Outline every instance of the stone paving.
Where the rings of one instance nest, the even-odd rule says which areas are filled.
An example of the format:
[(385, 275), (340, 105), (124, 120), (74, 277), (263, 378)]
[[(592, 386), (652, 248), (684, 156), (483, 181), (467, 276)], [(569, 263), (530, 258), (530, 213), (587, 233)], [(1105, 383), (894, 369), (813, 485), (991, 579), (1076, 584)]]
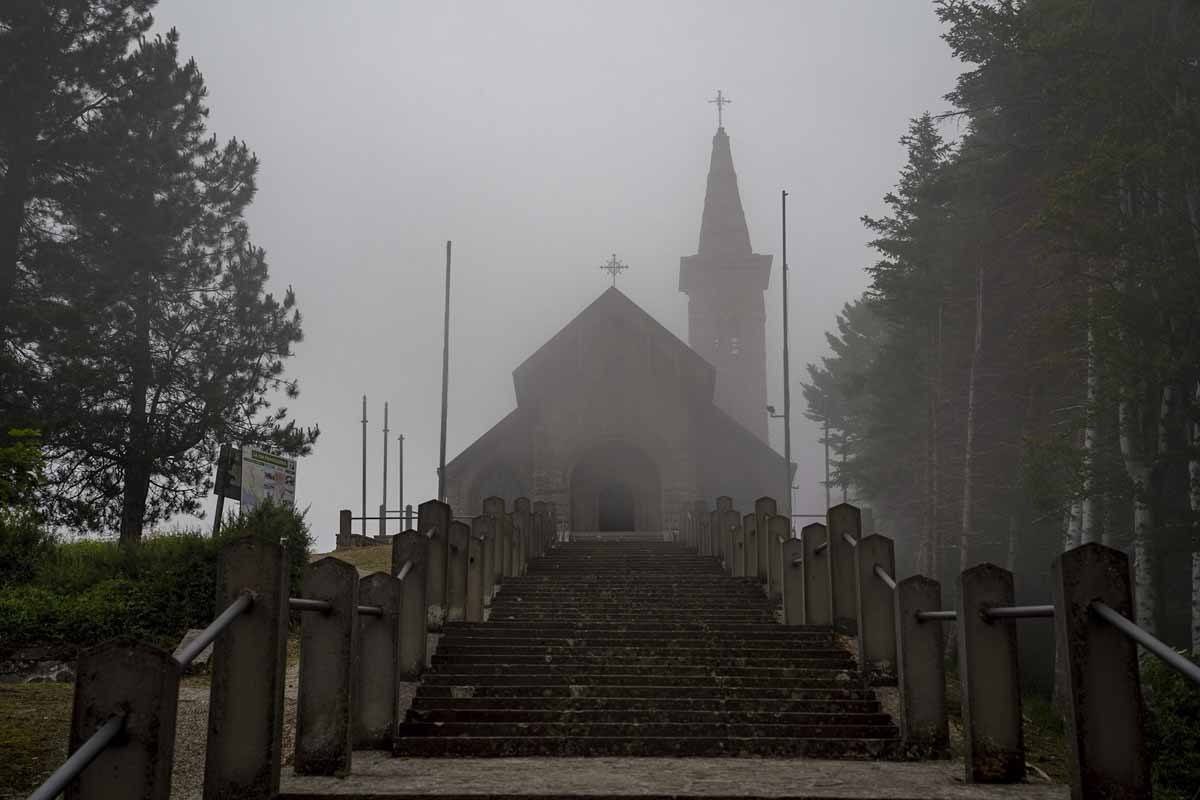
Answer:
[(287, 770), (282, 783), (280, 800), (313, 800), (354, 797), (387, 800), (426, 798), (593, 798), (796, 798), (860, 800), (988, 800), (1006, 798), (1029, 800), (1067, 800), (1070, 791), (1064, 786), (1041, 783), (990, 786), (965, 784), (961, 762), (875, 762), (796, 759), (697, 758), (395, 758), (385, 752), (363, 751), (354, 754), (353, 774), (345, 779), (298, 777)]

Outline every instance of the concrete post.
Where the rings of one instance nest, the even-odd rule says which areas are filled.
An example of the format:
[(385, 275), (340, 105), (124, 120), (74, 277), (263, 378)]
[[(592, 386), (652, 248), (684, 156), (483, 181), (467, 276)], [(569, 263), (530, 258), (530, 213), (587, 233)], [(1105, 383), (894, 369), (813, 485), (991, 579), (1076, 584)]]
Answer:
[(540, 524), (543, 529), (547, 531), (553, 532), (557, 531), (555, 516), (554, 504), (546, 501), (536, 501), (531, 507), (533, 516), (541, 520)]
[(722, 551), (725, 557), (724, 565), (726, 574), (734, 575), (738, 553), (738, 549), (735, 545), (736, 538), (735, 531), (740, 535), (742, 516), (736, 509), (729, 509), (720, 513), (720, 530)]
[(460, 622), (464, 620), (467, 594), (468, 550), (468, 541), (470, 537), (470, 528), (462, 521), (453, 521), (450, 526), (447, 541), (447, 573), (446, 580), (447, 600), (445, 621), (450, 622)]
[(723, 566), (725, 562), (724, 554), (722, 551), (722, 539), (720, 533), (721, 525), (720, 521), (723, 512), (719, 510), (714, 510), (708, 514), (709, 521), (708, 525), (710, 546), (712, 551), (711, 555), (717, 559), (719, 563)]
[(961, 679), (966, 778), (967, 782), (1004, 783), (1021, 781), (1025, 775), (1021, 698), (1019, 680), (1016, 621), (1011, 619), (989, 621), (982, 613), (988, 607), (1013, 605), (1013, 574), (995, 565), (984, 563), (960, 574), (957, 613), (959, 666)]
[(558, 528), (558, 519), (556, 502), (551, 501), (547, 501), (546, 506), (547, 517), (546, 524), (546, 528), (550, 531), (556, 532)]
[(818, 553), (818, 549), (828, 541), (828, 532), (825, 525), (814, 523), (804, 527), (801, 532), (803, 555), (804, 587), (804, 624), (809, 625), (832, 625), (832, 599), (829, 581), (829, 555), (827, 546)]
[(418, 531), (423, 534), (433, 531), (429, 541), (426, 577), (426, 594), (427, 626), (429, 631), (440, 631), (445, 618), (446, 606), (447, 539), (452, 515), (451, 507), (447, 504), (433, 499), (420, 504), (418, 511)]
[(353, 707), (353, 740), (355, 749), (390, 749), (398, 720), (399, 707), (399, 678), (398, 674), (401, 632), (402, 583), (387, 573), (377, 571), (359, 581), (359, 603), (365, 606), (377, 606), (383, 608), (383, 616), (358, 615), (358, 652), (354, 662), (355, 679), (352, 693)]
[(770, 598), (776, 598), (781, 596), (782, 590), (784, 564), (782, 554), (782, 547), (781, 538), (784, 543), (792, 540), (791, 522), (789, 517), (779, 515), (771, 515), (767, 518), (768, 542), (768, 582), (766, 586), (767, 593)]
[[(487, 545), (492, 551), (490, 561), (492, 572), (488, 582), (491, 588), (490, 595), (485, 601), (490, 605), (490, 600), (498, 590), (501, 577), (504, 575), (503, 567), (504, 561), (504, 543), (502, 539), (502, 527), (501, 520), (505, 515), (505, 501), (499, 497), (493, 496), (483, 500), (483, 513), (492, 519), (491, 537)], [(517, 502), (524, 501), (529, 502), (524, 498), (518, 498)]]
[(176, 712), (181, 669), (170, 653), (148, 644), (130, 639), (115, 639), (84, 651), (78, 659), (69, 748), (73, 753), (113, 715), (125, 715), (124, 733), (105, 749), (66, 791), (68, 800), (116, 799), (143, 800), (169, 800), (174, 753)]
[(896, 654), (894, 592), (874, 572), (875, 566), (879, 566), (895, 580), (894, 544), (890, 538), (876, 534), (861, 538), (854, 552), (856, 569), (857, 629), (860, 668), (865, 676), (875, 685), (896, 685)]
[(500, 534), (499, 539), (501, 552), (500, 556), (500, 577), (512, 577), (515, 573), (515, 547), (514, 534), (511, 515), (505, 514), (497, 518)]
[[(759, 559), (760, 545), (757, 526), (757, 515), (752, 513), (744, 516), (742, 525), (744, 544), (744, 574), (748, 577), (757, 577), (759, 573), (758, 563)], [(763, 538), (766, 538), (767, 530), (763, 529)]]
[(829, 539), (828, 560), (831, 573), (830, 582), (832, 593), (833, 624), (837, 629), (850, 634), (856, 633), (857, 604), (856, 589), (854, 547), (845, 540), (844, 535), (848, 535), (856, 540), (861, 539), (861, 522), (859, 510), (850, 504), (842, 503), (828, 510)]
[(783, 570), (782, 593), (785, 624), (791, 626), (804, 624), (804, 591), (803, 546), (801, 539), (788, 539), (781, 547)]
[(327, 556), (312, 564), (306, 569), (302, 585), (302, 597), (309, 599), (328, 601), (331, 605), (329, 612), (305, 612), (301, 616), (299, 683), (297, 706), (294, 770), (301, 775), (345, 775), (350, 773), (352, 748), (351, 725), (352, 693), (357, 636), (358, 574), (354, 565)]
[(408, 530), (392, 538), (392, 573), (397, 576), (408, 562), (412, 565), (401, 582), (400, 642), (398, 674), (400, 680), (410, 682), (418, 680), (426, 664), (427, 642), (426, 632), (427, 624), (426, 597), (429, 541), (425, 535), (415, 530)]
[(466, 588), (466, 603), (464, 611), (464, 621), (471, 623), (484, 621), (485, 565), (484, 560), (486, 536), (485, 529), (490, 523), (490, 519), (485, 516), (477, 516), (472, 521), (472, 528), (468, 538)]
[(940, 757), (947, 752), (949, 739), (945, 689), (944, 642), (943, 623), (935, 621), (922, 622), (917, 619), (917, 612), (942, 610), (941, 590), (939, 582), (918, 574), (898, 582), (895, 594), (894, 609), (897, 655), (897, 681), (901, 705), (900, 728), (906, 752), (915, 757)]
[[(515, 536), (519, 545), (518, 549), (522, 557), (521, 561), (522, 565), (538, 553), (539, 545), (536, 538), (535, 530), (539, 533), (543, 525), (536, 521), (531, 509), (531, 504), (527, 501), (519, 507), (515, 502), (512, 513)], [(520, 574), (525, 573), (523, 567)]]
[(519, 577), (524, 574), (529, 546), (527, 540), (529, 530), (530, 518), (523, 519), (515, 513), (508, 515), (512, 526), (513, 550), (513, 575)]
[[(732, 572), (733, 577), (743, 577), (747, 575), (746, 564), (748, 555), (746, 537), (743, 525), (743, 517), (739, 514), (735, 523), (731, 518), (729, 522), (731, 541), (731, 551), (733, 555)], [(745, 515), (752, 521), (754, 515)]]
[(1098, 600), (1129, 619), (1135, 618), (1129, 561), (1125, 553), (1092, 543), (1065, 552), (1053, 561), (1052, 572), (1057, 653), (1064, 673), (1068, 707), (1065, 714), (1073, 798), (1117, 798), (1132, 800), (1152, 797), (1150, 763), (1144, 733), (1146, 719), (1135, 643), (1088, 609)]
[(235, 797), (262, 800), (275, 797), (279, 790), (288, 626), (289, 566), (286, 548), (241, 537), (223, 546), (217, 559), (217, 608), (223, 609), (247, 589), (255, 594), (255, 600), (248, 610), (237, 617), (215, 642), (212, 658), (204, 788), (204, 800)]
[[(777, 543), (769, 537), (764, 538), (763, 533), (768, 530), (769, 518), (777, 515), (777, 503), (772, 497), (762, 496), (755, 501), (754, 512), (756, 520), (755, 527), (759, 533), (758, 540), (759, 548), (756, 563), (757, 570), (756, 575), (767, 585), (770, 581), (771, 552)], [(777, 586), (774, 594), (780, 590)]]
[(339, 527), (337, 541), (336, 543), (338, 547), (348, 547), (352, 546), (352, 510), (348, 509), (341, 509), (339, 512)]
[(692, 502), (692, 513), (695, 530), (695, 544), (698, 554), (703, 555), (711, 555), (708, 548), (707, 532), (708, 528), (708, 513), (704, 500), (697, 500)]

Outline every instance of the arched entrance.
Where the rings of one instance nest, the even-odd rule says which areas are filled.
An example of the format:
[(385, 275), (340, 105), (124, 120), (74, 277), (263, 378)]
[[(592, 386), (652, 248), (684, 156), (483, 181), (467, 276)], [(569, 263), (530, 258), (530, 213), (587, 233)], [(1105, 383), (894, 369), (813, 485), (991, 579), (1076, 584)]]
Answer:
[(652, 459), (638, 447), (621, 442), (607, 442), (589, 449), (576, 463), (570, 474), (570, 499), (571, 529), (577, 531), (661, 531), (662, 501), (659, 471)]

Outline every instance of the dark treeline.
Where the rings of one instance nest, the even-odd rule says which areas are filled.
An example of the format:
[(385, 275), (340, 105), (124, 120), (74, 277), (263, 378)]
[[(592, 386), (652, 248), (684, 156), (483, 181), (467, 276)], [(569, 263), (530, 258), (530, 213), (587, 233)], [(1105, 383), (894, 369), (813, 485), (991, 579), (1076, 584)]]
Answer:
[(1183, 0), (1036, 0), (989, 2), (943, 0), (935, 4), (947, 44), (966, 67), (949, 98), (962, 138), (951, 147), (929, 114), (914, 119), (902, 141), (909, 154), (884, 218), (864, 218), (880, 260), (870, 267), (870, 291), (844, 308), (829, 339), (832, 355), (811, 369), (805, 392), (810, 418), (829, 422), (834, 489), (874, 508), (880, 530), (897, 538), (903, 570), (942, 579), (949, 603), (958, 571), (986, 560), (1014, 570), (1026, 600), (1049, 601), (1048, 564), (1065, 547), (1095, 541), (1130, 551), (1135, 564), (1138, 622), (1178, 645), (1200, 650), (1200, 166), (1200, 6)]
[(82, 530), (119, 531), (122, 541), (140, 539), (144, 527), (178, 512), (195, 512), (208, 487), (219, 442), (266, 443), (293, 454), (307, 452), (318, 432), (298, 428), (267, 399), (278, 392), (294, 397), (296, 384), (284, 378), (283, 363), (302, 334), (292, 290), (279, 297), (268, 292), (265, 252), (252, 244), (243, 214), (254, 195), (258, 158), (240, 141), (219, 142), (206, 128), (206, 86), (197, 64), (180, 60), (177, 32), (150, 37), (152, 0), (10, 0), (0, 9), (0, 495), (7, 507), (26, 507), (50, 522)]

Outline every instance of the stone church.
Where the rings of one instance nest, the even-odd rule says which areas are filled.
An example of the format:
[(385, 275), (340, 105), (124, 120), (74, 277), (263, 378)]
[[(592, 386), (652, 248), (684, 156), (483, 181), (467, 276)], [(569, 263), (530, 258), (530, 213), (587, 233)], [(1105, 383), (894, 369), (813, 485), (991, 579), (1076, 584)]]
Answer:
[(679, 288), (688, 298), (688, 344), (680, 340), (616, 288), (609, 288), (512, 372), (518, 407), (446, 465), (448, 500), (457, 513), (479, 514), (486, 496), (524, 497), (555, 502), (560, 524), (577, 531), (655, 531), (676, 528), (690, 503), (726, 494), (733, 498), (735, 507), (748, 512), (758, 496), (786, 497), (784, 459), (768, 445), (764, 293), (769, 283), (773, 256), (753, 252), (737, 184), (728, 135), (722, 125), (714, 136), (697, 254), (681, 257)]

